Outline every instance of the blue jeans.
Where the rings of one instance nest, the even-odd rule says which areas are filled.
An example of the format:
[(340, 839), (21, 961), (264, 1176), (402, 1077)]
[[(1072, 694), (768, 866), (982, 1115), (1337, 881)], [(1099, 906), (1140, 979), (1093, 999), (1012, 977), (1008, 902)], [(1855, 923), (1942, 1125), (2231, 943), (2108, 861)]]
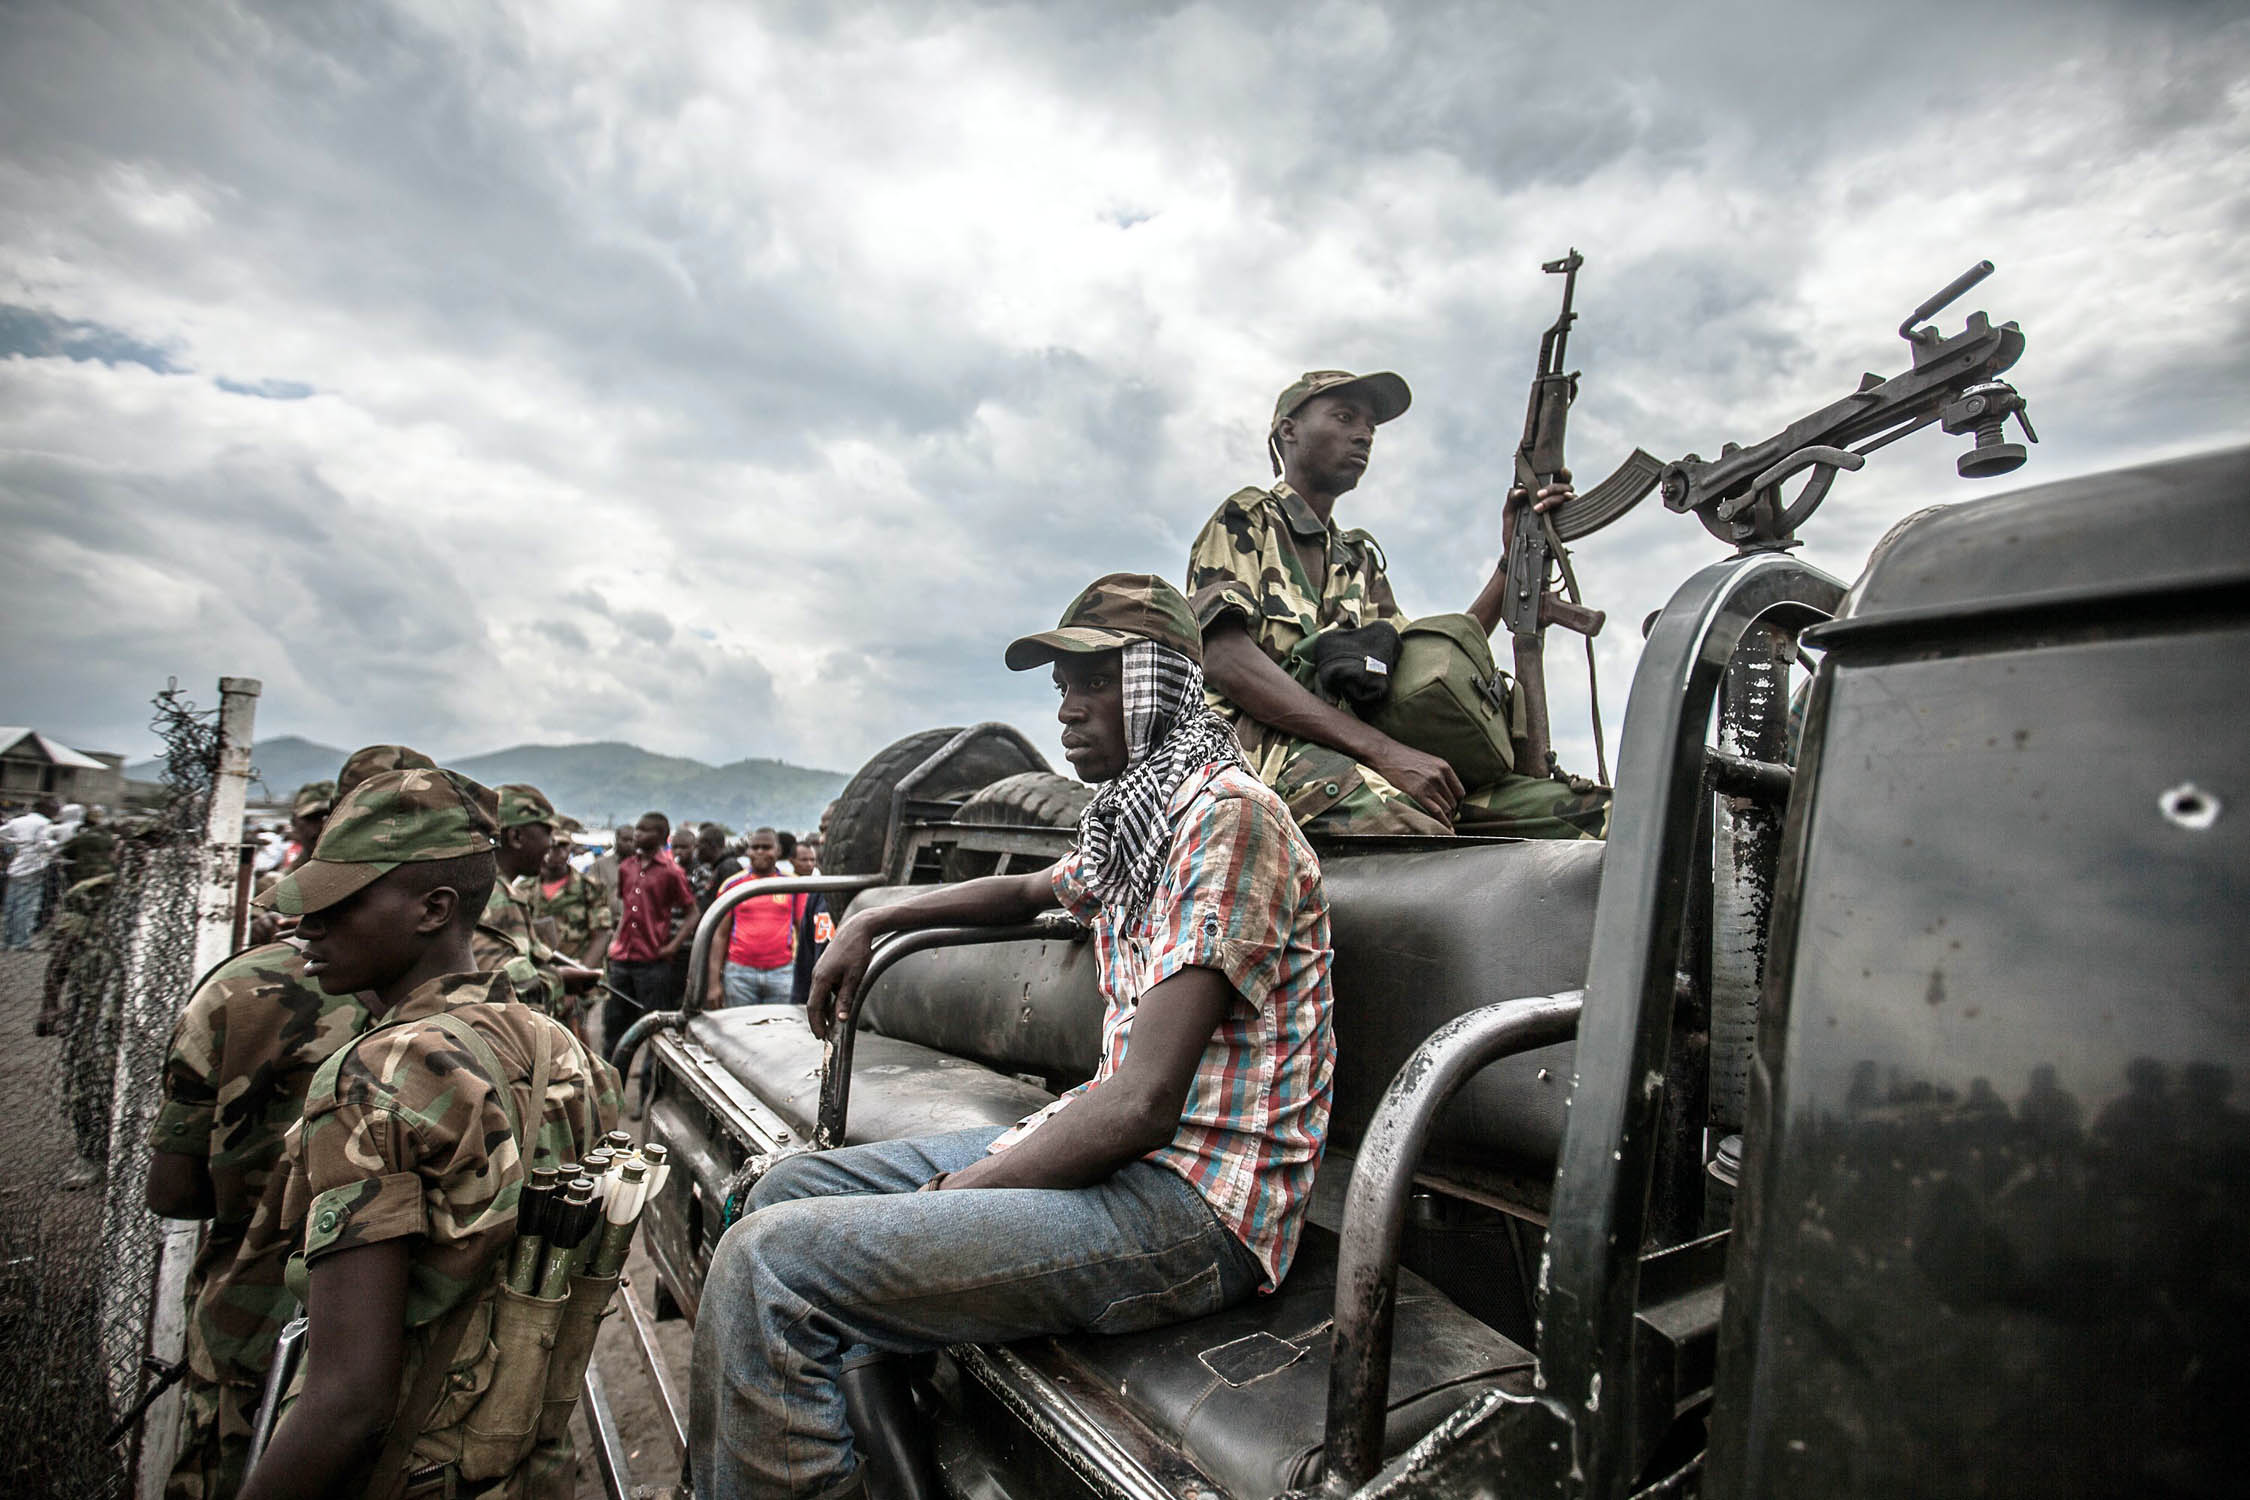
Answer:
[(1131, 1163), (1100, 1184), (1082, 1189), (973, 1189), (917, 1194), (921, 1182), (980, 1160), (999, 1129), (984, 1128), (788, 1157), (759, 1182), (746, 1217), (729, 1228), (714, 1251), (695, 1328), (690, 1395), (690, 1452), (697, 1500), (753, 1500), (823, 1496), (848, 1480), (857, 1465), (837, 1375), (864, 1357), (1076, 1331), (1131, 1332), (1208, 1315), (1249, 1296), (1262, 1282), (1260, 1266), (1183, 1178), (1146, 1160)]
[(787, 1005), (792, 1001), (794, 966), (789, 964), (763, 969), (727, 962), (722, 973), (724, 1001), (727, 1007), (770, 1004)]
[(4, 919), (5, 927), (4, 942), (7, 949), (27, 949), (36, 930), (46, 882), (45, 870), (11, 878), (7, 882)]

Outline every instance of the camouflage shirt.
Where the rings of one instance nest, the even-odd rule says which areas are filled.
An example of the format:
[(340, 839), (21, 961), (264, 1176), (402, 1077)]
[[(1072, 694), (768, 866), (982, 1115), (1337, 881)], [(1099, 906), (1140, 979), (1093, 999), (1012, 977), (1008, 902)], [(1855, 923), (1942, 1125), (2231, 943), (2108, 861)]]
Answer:
[(285, 1133), (297, 1122), (308, 1087), (320, 1065), (367, 1026), (370, 1014), (364, 996), (329, 996), (305, 975), (303, 955), (289, 943), (273, 943), (244, 952), (220, 966), (198, 987), (176, 1025), (161, 1081), (163, 1101), (150, 1134), (154, 1149), (201, 1157), (206, 1162), (215, 1200), (215, 1216), (190, 1273), (188, 1351), (191, 1368), (205, 1381), (257, 1381), (269, 1362), (275, 1341), (296, 1300), (283, 1286), (279, 1263), (244, 1262), (235, 1254), (282, 1153)]
[(607, 894), (585, 875), (574, 870), (567, 872), (561, 888), (551, 897), (546, 894), (545, 883), (537, 877), (530, 878), (527, 888), (530, 912), (534, 920), (548, 916), (554, 920), (559, 948), (567, 956), (574, 958), (583, 953), (594, 933), (609, 926)]
[[(1246, 488), (1229, 497), (1206, 523), (1190, 548), (1186, 594), (1203, 631), (1227, 616), (1237, 617), (1270, 658), (1287, 669), (1290, 655), (1308, 637), (1331, 627), (1353, 628), (1400, 613), (1385, 572), (1385, 559), (1373, 537), (1363, 530), (1341, 531), (1323, 521), (1285, 481), (1268, 490)], [(1252, 768), (1270, 784), (1291, 741), (1254, 720), (1214, 691), (1208, 694), (1212, 707), (1234, 723)]]
[(51, 941), (57, 951), (67, 945), (85, 942), (97, 928), (115, 886), (115, 873), (106, 871), (80, 880), (65, 890), (58, 913), (50, 927)]
[(506, 972), (524, 1001), (554, 1016), (566, 1018), (572, 1013), (572, 1003), (554, 969), (559, 957), (534, 931), (535, 912), (521, 885), (504, 879), (496, 880), (473, 937), (472, 952), (480, 969)]
[[(520, 1108), (527, 1100), (537, 1047), (552, 1056), (533, 1165), (577, 1160), (617, 1122), (619, 1098), (616, 1075), (557, 1022), (516, 1000), (505, 974), (481, 972), (440, 977), (417, 988), (373, 1030), (330, 1060), (307, 1095), (302, 1122), (289, 1134), (283, 1171), (261, 1203), (242, 1253), (247, 1258), (288, 1261), (291, 1283), (305, 1285), (302, 1268), (336, 1252), (400, 1238), (411, 1239), (406, 1308), (408, 1340), (400, 1390), (409, 1389), (438, 1322), (468, 1299), (492, 1296), (499, 1260), (513, 1243), (517, 1200), (528, 1170), (510, 1131), (508, 1102), (454, 1039), (427, 1018), (449, 1011), (475, 1028), (502, 1065)], [(482, 1342), (473, 1325), (463, 1350), (477, 1350)], [(448, 1422), (443, 1401), (432, 1427)]]

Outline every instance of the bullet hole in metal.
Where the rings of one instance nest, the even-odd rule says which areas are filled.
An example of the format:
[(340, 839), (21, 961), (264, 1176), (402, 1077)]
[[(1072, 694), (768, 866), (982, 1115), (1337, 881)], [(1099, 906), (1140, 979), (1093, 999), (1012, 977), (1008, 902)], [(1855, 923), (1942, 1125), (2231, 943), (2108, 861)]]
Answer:
[(2213, 826), (2220, 815), (2222, 805), (2217, 797), (2190, 782), (2184, 782), (2163, 792), (2158, 799), (2159, 809), (2166, 821), (2187, 831), (2204, 831)]

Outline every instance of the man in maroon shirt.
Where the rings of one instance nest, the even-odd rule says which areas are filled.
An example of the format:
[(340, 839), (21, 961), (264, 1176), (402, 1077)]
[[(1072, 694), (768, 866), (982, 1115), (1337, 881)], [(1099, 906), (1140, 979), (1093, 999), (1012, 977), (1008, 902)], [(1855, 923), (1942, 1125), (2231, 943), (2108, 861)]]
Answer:
[(619, 861), (618, 886), (622, 911), (617, 932), (608, 951), (608, 994), (603, 1007), (603, 1047), (609, 1050), (642, 1013), (674, 1007), (678, 998), (674, 991), (672, 958), (693, 935), (701, 911), (686, 877), (668, 851), (669, 819), (659, 811), (644, 814), (636, 824), (634, 853)]

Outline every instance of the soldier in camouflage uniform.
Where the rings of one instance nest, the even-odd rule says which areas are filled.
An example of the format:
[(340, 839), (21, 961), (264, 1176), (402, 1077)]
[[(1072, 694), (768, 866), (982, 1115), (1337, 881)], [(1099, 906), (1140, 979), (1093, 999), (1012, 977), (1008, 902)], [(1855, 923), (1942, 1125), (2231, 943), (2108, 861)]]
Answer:
[(49, 929), (50, 946), (41, 1008), (35, 1023), (35, 1035), (53, 1035), (62, 1024), (65, 1009), (64, 998), (70, 974), (99, 925), (115, 885), (115, 875), (105, 861), (104, 869), (71, 885), (63, 894), (58, 914)]
[(554, 925), (554, 946), (566, 956), (589, 966), (606, 947), (610, 928), (607, 893), (594, 881), (569, 865), (570, 843), (565, 837), (556, 837), (528, 894), (533, 921), (550, 920)]
[[(1235, 723), (1251, 765), (1309, 831), (1335, 833), (1496, 834), (1543, 838), (1599, 838), (1606, 828), (1609, 792), (1583, 780), (1511, 775), (1490, 785), (1467, 789), (1445, 761), (1391, 739), (1338, 705), (1315, 695), (1291, 670), (1296, 649), (1319, 632), (1399, 617), (1381, 549), (1369, 532), (1339, 529), (1332, 520), (1336, 499), (1356, 485), (1367, 467), (1376, 426), (1405, 412), (1412, 396), (1397, 375), (1318, 371), (1302, 375), (1276, 400), (1268, 447), (1279, 482), (1268, 489), (1246, 488), (1227, 498), (1191, 546), (1186, 589), (1203, 632), (1211, 705)], [(1505, 558), (1469, 610), (1489, 633), (1498, 627), (1506, 577)], [(1537, 497), (1542, 510), (1568, 502), (1568, 485), (1557, 485)]]
[[(527, 1496), (569, 1464), (568, 1437), (545, 1440), (514, 1470), (472, 1482), (449, 1470), (462, 1454), (463, 1419), (493, 1377), (492, 1310), (514, 1235), (516, 1204), (530, 1166), (579, 1160), (616, 1121), (616, 1076), (556, 1021), (519, 1001), (506, 974), (474, 970), (471, 937), (494, 878), (498, 800), (489, 789), (444, 771), (407, 770), (371, 778), (338, 804), (313, 858), (265, 898), (300, 918), (310, 974), (324, 987), (372, 993), (377, 1025), (322, 1066), (244, 1247), (245, 1258), (287, 1258), (289, 1284), (302, 1289), (310, 1326), (306, 1362), (270, 1444), (241, 1492), (246, 1500), (352, 1493), (382, 1485), (394, 1464), (431, 1493), (487, 1498)], [(418, 1379), (430, 1359), (452, 1373), (427, 1386)], [(407, 1397), (428, 1391), (430, 1405), (395, 1417)], [(456, 1029), (471, 1030), (481, 1046), (467, 1046)]]
[(337, 795), (336, 783), (327, 781), (317, 781), (302, 785), (293, 797), (290, 827), (291, 852), (283, 867), (292, 868), (310, 857)]
[(477, 926), (473, 950), (478, 967), (505, 971), (524, 1000), (575, 1026), (578, 996), (600, 977), (553, 948), (535, 930), (534, 886), (550, 846), (558, 815), (543, 793), (528, 784), (506, 784), (497, 789), (501, 841), (496, 852), (498, 876)]
[[(176, 1500), (231, 1496), (241, 1483), (248, 1438), (275, 1343), (297, 1300), (282, 1284), (279, 1260), (243, 1260), (237, 1252), (317, 1068), (368, 1024), (370, 995), (327, 993), (308, 979), (302, 950), (293, 939), (252, 948), (219, 965), (198, 986), (176, 1025), (161, 1082), (164, 1099), (152, 1129), (148, 1206), (161, 1216), (212, 1221), (188, 1277), (183, 1447), (165, 1491)], [(336, 783), (348, 791), (372, 775), (402, 767), (432, 768), (434, 761), (401, 745), (363, 748), (348, 759)]]

